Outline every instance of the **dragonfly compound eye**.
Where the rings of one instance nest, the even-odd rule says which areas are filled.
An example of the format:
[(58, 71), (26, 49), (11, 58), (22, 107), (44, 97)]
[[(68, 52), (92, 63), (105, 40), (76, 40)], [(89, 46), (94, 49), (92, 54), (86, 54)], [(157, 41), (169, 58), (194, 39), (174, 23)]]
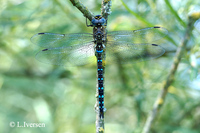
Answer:
[(93, 26), (101, 26), (105, 24), (106, 22), (105, 18), (104, 18), (99, 15), (98, 15), (94, 17), (91, 22)]

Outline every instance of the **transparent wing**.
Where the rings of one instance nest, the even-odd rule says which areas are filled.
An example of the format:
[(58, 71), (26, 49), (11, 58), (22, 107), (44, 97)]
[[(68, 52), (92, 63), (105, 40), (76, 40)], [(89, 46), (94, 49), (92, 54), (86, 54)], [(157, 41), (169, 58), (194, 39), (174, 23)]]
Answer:
[(141, 30), (125, 31), (118, 31), (108, 32), (108, 33), (107, 37), (108, 41), (115, 41), (123, 43), (125, 42), (138, 43), (148, 43), (158, 40), (162, 38), (168, 34), (168, 32), (165, 28), (159, 27), (149, 27), (151, 28), (139, 29)]
[(67, 47), (49, 48), (43, 50), (36, 54), (36, 59), (40, 61), (45, 63), (57, 65), (72, 66), (84, 65), (95, 61), (96, 57), (95, 59), (94, 43), (93, 42), (89, 42), (91, 43), (83, 44), (83, 46), (77, 45), (78, 46)]
[(79, 45), (84, 44), (87, 42), (89, 42), (93, 40), (92, 34), (85, 33), (69, 34), (63, 34), (47, 33), (37, 33), (39, 34), (35, 34), (31, 39), (32, 42), (37, 45), (41, 47), (47, 48), (64, 47), (70, 46), (74, 45), (79, 44)]
[(106, 58), (107, 56), (106, 62), (115, 62), (126, 63), (130, 63), (142, 61), (153, 59), (158, 57), (164, 54), (165, 52), (164, 48), (156, 44), (137, 44), (125, 43), (127, 44), (121, 43), (116, 43), (117, 42), (113, 43), (107, 44), (106, 53)]

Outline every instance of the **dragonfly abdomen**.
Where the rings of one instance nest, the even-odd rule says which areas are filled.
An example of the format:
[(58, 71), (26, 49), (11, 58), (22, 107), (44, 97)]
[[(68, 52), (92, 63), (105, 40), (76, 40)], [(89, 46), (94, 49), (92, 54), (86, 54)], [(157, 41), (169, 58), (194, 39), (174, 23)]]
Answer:
[(104, 118), (104, 67), (102, 63), (102, 59), (100, 55), (98, 58), (97, 56), (97, 65), (98, 65), (97, 69), (98, 75), (98, 97), (100, 114), (100, 118)]

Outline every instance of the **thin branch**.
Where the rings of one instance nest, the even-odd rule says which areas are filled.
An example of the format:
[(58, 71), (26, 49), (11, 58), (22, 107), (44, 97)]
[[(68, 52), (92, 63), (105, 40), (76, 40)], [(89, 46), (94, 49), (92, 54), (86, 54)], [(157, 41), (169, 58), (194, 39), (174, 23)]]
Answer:
[(94, 14), (86, 7), (78, 0), (70, 0), (73, 5), (74, 6), (78, 8), (83, 14), (83, 15), (91, 21), (94, 16)]
[(111, 13), (111, 7), (112, 1), (110, 0), (102, 0), (102, 6), (101, 11), (102, 17), (103, 17), (107, 20), (108, 19), (108, 15), (112, 14)]
[(174, 61), (169, 74), (167, 79), (164, 85), (163, 84), (163, 88), (160, 93), (155, 103), (154, 104), (153, 108), (151, 112), (148, 117), (147, 121), (146, 122), (142, 133), (149, 133), (151, 129), (153, 123), (156, 117), (157, 117), (160, 110), (163, 104), (164, 104), (165, 98), (167, 94), (169, 86), (171, 85), (174, 80), (174, 76), (181, 59), (182, 56), (185, 50), (186, 45), (191, 35), (191, 33), (193, 29), (193, 25), (195, 21), (199, 18), (200, 18), (200, 13), (197, 13), (197, 15), (192, 14), (189, 18), (189, 20), (186, 31), (185, 32), (184, 38), (181, 43), (177, 50), (176, 55), (174, 59)]

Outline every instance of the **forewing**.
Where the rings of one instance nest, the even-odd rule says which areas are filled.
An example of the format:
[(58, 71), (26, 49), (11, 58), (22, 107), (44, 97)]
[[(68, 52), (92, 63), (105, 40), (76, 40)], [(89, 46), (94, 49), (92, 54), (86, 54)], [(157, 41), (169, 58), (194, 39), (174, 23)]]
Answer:
[(168, 34), (168, 32), (165, 28), (159, 27), (151, 27), (147, 28), (138, 30), (128, 31), (118, 31), (108, 32), (108, 33), (107, 37), (108, 41), (114, 42), (113, 41), (121, 42), (124, 43), (122, 42), (135, 43), (149, 43), (155, 41), (156, 41), (162, 38)]
[(77, 46), (69, 47), (65, 47), (51, 48), (45, 49), (36, 54), (36, 59), (40, 61), (45, 63), (57, 65), (70, 66), (75, 66), (84, 65), (95, 61), (96, 58), (95, 57), (94, 45), (91, 41), (91, 43), (85, 44), (82, 46)]
[(77, 44), (82, 45), (93, 40), (92, 35), (90, 34), (85, 33), (69, 34), (63, 34), (47, 33), (37, 33), (39, 34), (35, 34), (31, 39), (32, 42), (37, 45), (44, 48), (48, 48), (65, 47), (72, 46)]

